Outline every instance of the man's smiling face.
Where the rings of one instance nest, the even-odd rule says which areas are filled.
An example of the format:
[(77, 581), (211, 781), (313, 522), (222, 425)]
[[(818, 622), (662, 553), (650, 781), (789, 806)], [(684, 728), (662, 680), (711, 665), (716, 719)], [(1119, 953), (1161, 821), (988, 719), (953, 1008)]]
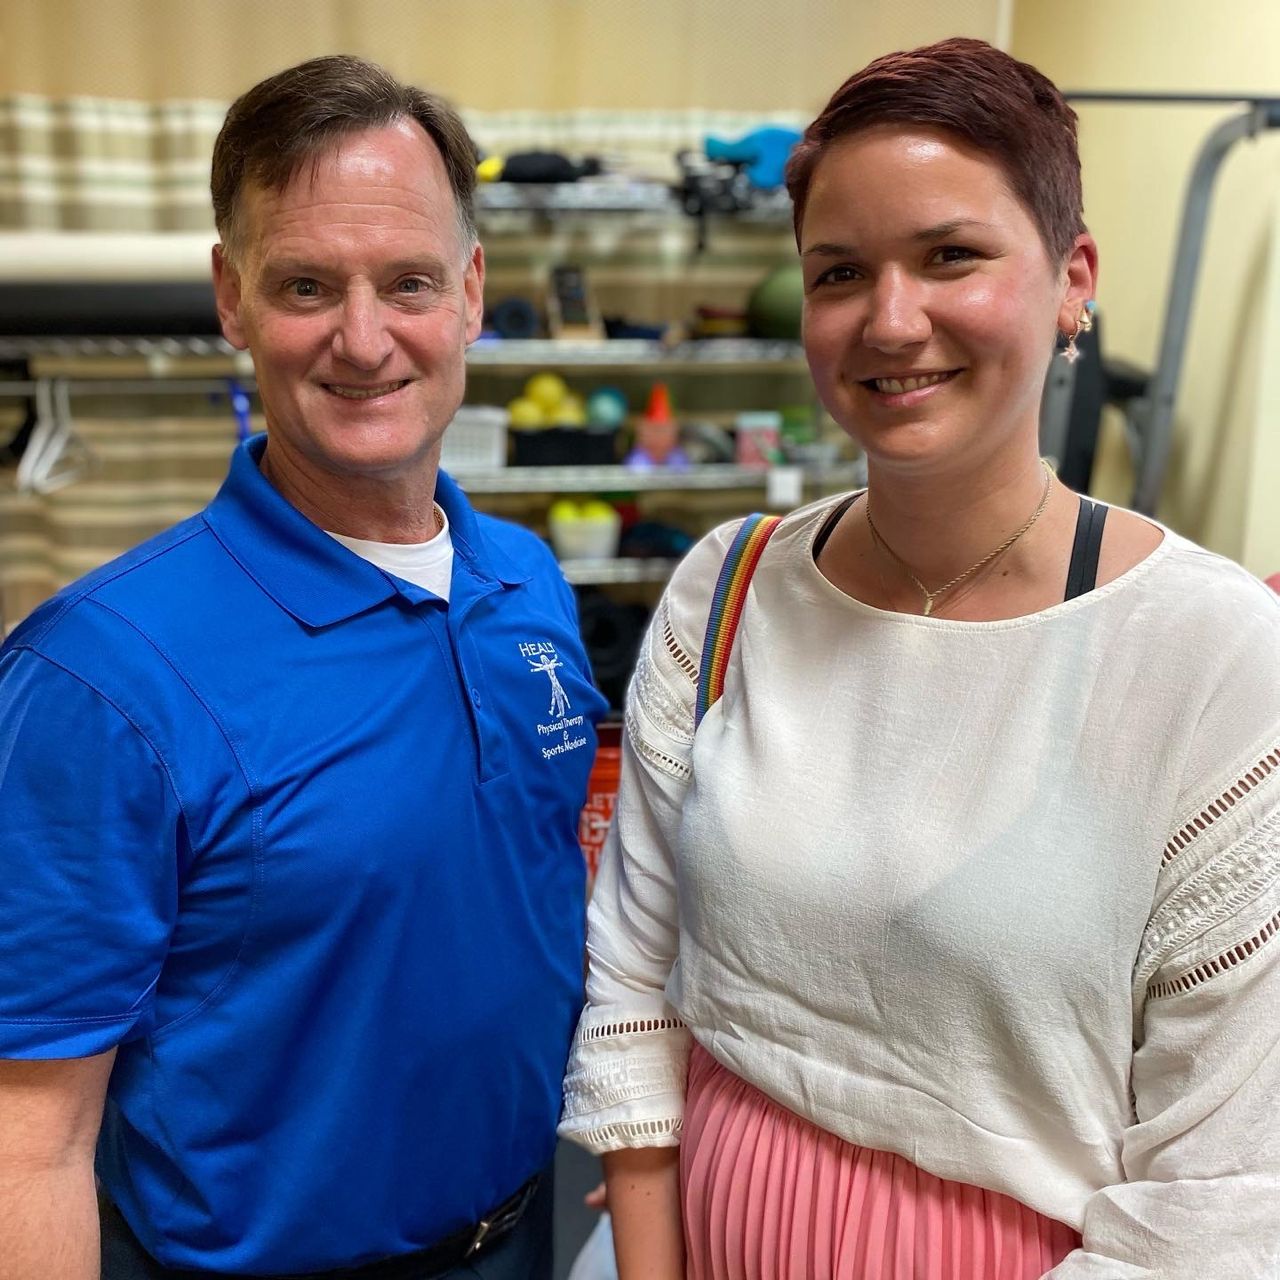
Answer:
[(215, 259), (215, 286), (227, 340), (252, 354), (269, 433), (269, 454), (325, 486), (344, 476), (395, 481), (422, 470), (435, 471), (442, 435), (464, 395), (466, 345), (478, 335), (482, 312), (483, 254), (466, 241), (440, 152), (419, 125), (409, 120), (349, 135), (301, 169), (280, 193), (251, 187), (241, 195), (242, 257), (235, 262)]

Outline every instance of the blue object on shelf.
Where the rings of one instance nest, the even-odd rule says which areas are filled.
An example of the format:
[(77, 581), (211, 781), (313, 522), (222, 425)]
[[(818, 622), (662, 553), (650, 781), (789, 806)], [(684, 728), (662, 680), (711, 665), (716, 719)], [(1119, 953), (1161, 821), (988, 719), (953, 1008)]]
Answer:
[(228, 378), (226, 382), (228, 394), (236, 424), (237, 442), (243, 442), (252, 434), (251, 421), (251, 395), (236, 378)]
[(769, 190), (783, 186), (785, 165), (792, 150), (802, 135), (798, 130), (781, 126), (765, 126), (754, 130), (734, 141), (708, 136), (705, 142), (705, 152), (708, 159), (743, 165), (749, 181), (757, 188)]

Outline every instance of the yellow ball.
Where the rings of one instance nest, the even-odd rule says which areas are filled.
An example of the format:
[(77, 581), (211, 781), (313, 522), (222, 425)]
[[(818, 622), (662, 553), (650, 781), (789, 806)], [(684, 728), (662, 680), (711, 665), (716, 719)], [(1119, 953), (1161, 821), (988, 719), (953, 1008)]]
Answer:
[(508, 405), (508, 413), (511, 426), (517, 428), (539, 427), (547, 424), (542, 407), (533, 400), (522, 396), (511, 401)]
[(580, 510), (577, 502), (570, 499), (561, 498), (552, 503), (548, 512), (548, 518), (553, 521), (562, 522), (577, 521), (580, 517)]
[(585, 404), (580, 396), (570, 393), (561, 400), (555, 411), (555, 421), (560, 424), (571, 426), (582, 426), (586, 424), (587, 418)]
[(568, 388), (563, 378), (556, 373), (543, 371), (534, 375), (527, 381), (524, 390), (524, 396), (538, 405), (549, 420), (555, 421), (555, 413), (561, 402), (568, 394)]

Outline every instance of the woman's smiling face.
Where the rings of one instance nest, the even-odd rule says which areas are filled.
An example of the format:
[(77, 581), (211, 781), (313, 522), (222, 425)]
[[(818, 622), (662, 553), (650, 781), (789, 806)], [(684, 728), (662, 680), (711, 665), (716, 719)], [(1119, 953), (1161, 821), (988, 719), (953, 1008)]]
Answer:
[(804, 210), (801, 248), (805, 285), (804, 342), (818, 393), (831, 415), (879, 467), (927, 469), (962, 451), (972, 463), (1038, 431), (1039, 402), (1057, 328), (1070, 333), (1086, 299), (1091, 298), (1096, 259), (1092, 239), (1080, 236), (1066, 264), (1051, 264), (1036, 225), (993, 158), (945, 130), (883, 123), (833, 142), (815, 167)]

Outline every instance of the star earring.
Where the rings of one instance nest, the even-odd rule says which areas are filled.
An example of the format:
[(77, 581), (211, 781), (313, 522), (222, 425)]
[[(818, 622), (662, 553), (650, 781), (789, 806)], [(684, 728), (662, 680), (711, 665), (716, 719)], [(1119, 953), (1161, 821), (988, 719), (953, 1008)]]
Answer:
[(1092, 299), (1086, 302), (1076, 322), (1075, 329), (1068, 337), (1066, 345), (1060, 355), (1070, 364), (1074, 364), (1081, 358), (1082, 354), (1077, 345), (1077, 338), (1081, 332), (1090, 332), (1094, 326), (1093, 315), (1096, 308), (1096, 304)]

